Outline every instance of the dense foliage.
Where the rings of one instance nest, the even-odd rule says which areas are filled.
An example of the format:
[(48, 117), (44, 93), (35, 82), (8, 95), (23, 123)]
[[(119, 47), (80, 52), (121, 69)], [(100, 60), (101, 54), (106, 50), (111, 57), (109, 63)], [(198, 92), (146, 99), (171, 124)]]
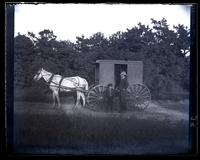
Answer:
[(163, 19), (159, 21), (151, 19), (153, 26), (152, 28), (149, 27), (140, 23), (131, 29), (129, 29), (125, 32), (118, 32), (113, 34), (108, 38), (104, 37), (103, 33), (96, 33), (89, 38), (85, 38), (84, 35), (76, 38), (77, 40), (75, 44), (69, 41), (58, 41), (56, 35), (51, 31), (47, 29), (40, 32), (37, 37), (33, 32), (29, 32), (25, 35), (18, 34), (15, 38), (14, 69), (15, 87), (31, 87), (33, 84), (33, 77), (37, 70), (42, 67), (51, 72), (60, 74), (64, 76), (73, 76), (78, 75), (87, 79), (90, 85), (94, 83), (94, 62), (99, 59), (141, 60), (144, 64), (144, 82), (150, 89), (153, 97), (162, 97), (163, 95), (175, 92), (180, 92), (184, 90), (189, 91), (189, 72), (190, 56), (186, 56), (190, 50), (190, 31), (183, 25), (174, 26), (173, 30), (169, 29), (166, 19)]

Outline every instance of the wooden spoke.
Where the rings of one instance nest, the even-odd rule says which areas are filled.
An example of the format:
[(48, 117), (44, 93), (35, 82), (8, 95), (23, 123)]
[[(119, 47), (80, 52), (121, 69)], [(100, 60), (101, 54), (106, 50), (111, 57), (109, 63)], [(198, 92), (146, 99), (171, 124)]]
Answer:
[(89, 91), (87, 97), (87, 107), (90, 109), (97, 111), (101, 111), (103, 106), (104, 106), (105, 102), (104, 96), (105, 92), (105, 87), (101, 85), (99, 85), (92, 87)]
[(151, 99), (151, 95), (149, 90), (145, 85), (141, 84), (133, 84), (129, 86), (127, 90), (127, 101), (130, 109), (131, 107), (131, 109), (135, 108), (139, 110), (143, 110), (147, 108), (150, 103)]

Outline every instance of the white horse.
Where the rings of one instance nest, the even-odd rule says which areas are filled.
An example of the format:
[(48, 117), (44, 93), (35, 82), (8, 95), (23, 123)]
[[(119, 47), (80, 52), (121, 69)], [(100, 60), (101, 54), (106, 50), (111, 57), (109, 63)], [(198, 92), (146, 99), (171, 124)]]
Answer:
[(53, 93), (53, 96), (54, 106), (56, 106), (56, 99), (58, 103), (58, 107), (60, 107), (60, 104), (59, 91), (70, 92), (75, 91), (77, 95), (77, 98), (75, 106), (76, 108), (79, 104), (81, 97), (83, 101), (83, 106), (85, 106), (86, 101), (84, 92), (87, 92), (88, 90), (88, 84), (87, 80), (78, 76), (72, 77), (63, 77), (60, 75), (55, 75), (41, 68), (36, 74), (34, 77), (34, 80), (38, 80), (41, 78), (43, 78), (48, 84)]

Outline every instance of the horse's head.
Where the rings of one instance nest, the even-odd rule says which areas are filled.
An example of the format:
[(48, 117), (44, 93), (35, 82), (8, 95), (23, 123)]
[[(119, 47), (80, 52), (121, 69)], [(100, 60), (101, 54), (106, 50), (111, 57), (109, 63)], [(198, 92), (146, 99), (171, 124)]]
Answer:
[(42, 74), (43, 68), (40, 68), (37, 72), (34, 77), (34, 80), (39, 80), (42, 76)]

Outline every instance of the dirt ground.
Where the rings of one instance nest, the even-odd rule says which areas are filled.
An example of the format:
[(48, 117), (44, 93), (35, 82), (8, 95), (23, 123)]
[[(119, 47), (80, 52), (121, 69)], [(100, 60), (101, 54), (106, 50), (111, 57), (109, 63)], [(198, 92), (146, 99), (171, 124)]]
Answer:
[(187, 99), (179, 102), (167, 101), (153, 101), (145, 111), (137, 111), (124, 113), (112, 112), (107, 113), (103, 112), (95, 112), (81, 106), (74, 108), (72, 102), (62, 104), (61, 108), (53, 108), (51, 103), (38, 103), (19, 101), (14, 102), (14, 149), (16, 153), (58, 154), (127, 154), (183, 154), (187, 154), (189, 150), (188, 137), (189, 139), (189, 103)]

